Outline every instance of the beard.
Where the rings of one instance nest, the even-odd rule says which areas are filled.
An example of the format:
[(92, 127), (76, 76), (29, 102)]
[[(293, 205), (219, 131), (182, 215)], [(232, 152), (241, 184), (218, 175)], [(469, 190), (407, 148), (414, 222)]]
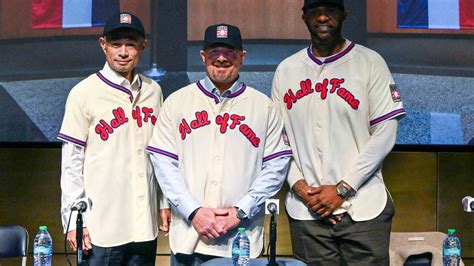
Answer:
[(223, 83), (225, 83), (233, 81), (235, 75), (234, 74), (235, 70), (231, 63), (226, 61), (222, 61), (224, 62), (215, 62), (213, 65), (211, 72), (209, 75), (214, 82)]

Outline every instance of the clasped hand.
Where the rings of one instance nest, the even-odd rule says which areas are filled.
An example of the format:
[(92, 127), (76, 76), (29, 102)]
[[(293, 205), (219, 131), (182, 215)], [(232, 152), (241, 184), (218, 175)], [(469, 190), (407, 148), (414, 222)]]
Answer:
[(203, 240), (208, 241), (219, 237), (227, 233), (227, 231), (237, 226), (241, 222), (237, 217), (236, 209), (234, 207), (226, 208), (209, 208), (201, 207), (197, 212), (192, 221), (193, 226)]
[(344, 199), (337, 195), (336, 189), (336, 185), (323, 185), (319, 187), (313, 187), (308, 185), (305, 180), (300, 180), (293, 186), (293, 190), (300, 198), (305, 204), (311, 212), (315, 214), (333, 224), (337, 223), (342, 219), (341, 215), (333, 215), (331, 214), (344, 203)]

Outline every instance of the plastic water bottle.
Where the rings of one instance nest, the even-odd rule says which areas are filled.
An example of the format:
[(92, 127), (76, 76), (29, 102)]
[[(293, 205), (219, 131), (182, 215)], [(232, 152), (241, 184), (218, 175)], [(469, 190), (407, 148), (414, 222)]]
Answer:
[(446, 266), (458, 266), (460, 265), (461, 255), (461, 243), (459, 237), (455, 234), (456, 230), (454, 229), (448, 229), (448, 233), (447, 237), (443, 240), (443, 265)]
[(50, 266), (52, 257), (52, 239), (50, 235), (47, 230), (47, 226), (39, 226), (39, 230), (34, 238), (33, 249), (34, 262), (34, 266)]
[(232, 257), (233, 265), (236, 266), (245, 265), (249, 265), (250, 255), (250, 242), (248, 237), (245, 231), (246, 231), (245, 228), (238, 228), (238, 232), (236, 236), (233, 241), (232, 248)]

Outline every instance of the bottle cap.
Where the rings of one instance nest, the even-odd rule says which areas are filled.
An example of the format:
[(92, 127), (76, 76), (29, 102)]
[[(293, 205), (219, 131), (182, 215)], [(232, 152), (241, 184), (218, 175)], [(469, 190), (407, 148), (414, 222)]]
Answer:
[(238, 228), (238, 232), (241, 233), (241, 232), (245, 232), (247, 230), (244, 228)]
[(448, 229), (448, 233), (454, 233), (457, 231), (454, 229)]
[(39, 226), (39, 230), (47, 230), (47, 226), (41, 225), (43, 226)]

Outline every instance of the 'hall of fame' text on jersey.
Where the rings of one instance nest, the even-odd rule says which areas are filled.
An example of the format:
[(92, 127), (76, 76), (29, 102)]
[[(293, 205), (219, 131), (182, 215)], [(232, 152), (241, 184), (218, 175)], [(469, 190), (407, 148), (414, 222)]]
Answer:
[[(84, 147), (84, 161), (83, 174), (84, 190), (86, 194), (94, 203), (94, 208), (89, 211), (85, 217), (90, 234), (94, 236), (94, 244), (104, 246), (126, 243), (132, 239), (142, 241), (156, 238), (158, 231), (156, 222), (157, 212), (157, 186), (155, 182), (151, 163), (145, 150), (153, 131), (162, 102), (162, 92), (160, 87), (157, 83), (146, 77), (138, 75), (138, 90), (135, 95), (128, 89), (107, 79), (100, 71), (79, 82), (70, 92), (66, 104), (66, 110), (58, 139)], [(115, 225), (128, 234), (115, 234), (116, 230), (103, 230), (105, 224), (111, 229)], [(119, 211), (109, 215), (110, 209)], [(137, 202), (145, 203), (138, 206), (133, 203)], [(110, 69), (109, 75), (113, 74)]]
[[(200, 80), (175, 92), (166, 99), (160, 112), (153, 136), (147, 148), (149, 152), (175, 160), (179, 167), (180, 173), (185, 179), (193, 196), (205, 206), (218, 208), (232, 206), (246, 195), (254, 180), (260, 175), (263, 163), (279, 157), (291, 155), (291, 149), (284, 143), (282, 135), (283, 124), (277, 110), (269, 98), (262, 93), (241, 83), (237, 91), (227, 95), (223, 102), (203, 87)], [(179, 221), (171, 222), (170, 235), (170, 247), (175, 252), (189, 252), (188, 247), (192, 246), (193, 252), (223, 256), (230, 254), (232, 236), (228, 235), (217, 240), (220, 244), (210, 245), (204, 244), (186, 217), (176, 216)], [(263, 214), (248, 220), (248, 234), (252, 244), (250, 253), (253, 258), (259, 255), (263, 247)]]
[[(128, 138), (130, 134), (130, 128), (121, 128), (128, 125), (136, 129), (138, 133), (142, 127), (146, 127), (143, 132), (151, 131), (157, 120), (157, 114), (160, 107), (162, 97), (160, 89), (154, 90), (147, 85), (145, 91), (142, 91), (143, 82), (140, 78), (140, 86), (139, 99), (135, 99), (129, 90), (108, 80), (99, 72), (80, 83), (71, 91), (66, 108), (71, 112), (67, 112), (60, 132), (58, 138), (62, 140), (71, 142), (81, 146), (86, 146), (86, 140), (88, 145), (94, 144), (96, 139), (104, 142), (111, 141), (114, 135), (121, 134), (114, 143), (116, 143)], [(154, 99), (150, 96), (156, 94)], [(83, 114), (82, 119), (79, 114)]]
[[(340, 180), (348, 173), (359, 153), (370, 139), (374, 127), (387, 120), (402, 118), (405, 114), (400, 94), (383, 58), (374, 51), (346, 40), (344, 47), (338, 54), (324, 58), (318, 58), (313, 55), (311, 46), (301, 50), (284, 60), (278, 67), (275, 73), (272, 86), (272, 98), (280, 111), (293, 152), (295, 162), (302, 175), (309, 178), (310, 185), (317, 186), (328, 184), (329, 180)], [(387, 198), (380, 169), (366, 183), (351, 200), (352, 205), (350, 213), (353, 220), (362, 220), (375, 217), (385, 206), (385, 202), (379, 199)], [(306, 209), (296, 197), (287, 201), (287, 209), (291, 215), (299, 213), (298, 209)], [(367, 202), (377, 201), (381, 203), (371, 208), (366, 207)], [(314, 219), (313, 215), (308, 213), (298, 218)]]

